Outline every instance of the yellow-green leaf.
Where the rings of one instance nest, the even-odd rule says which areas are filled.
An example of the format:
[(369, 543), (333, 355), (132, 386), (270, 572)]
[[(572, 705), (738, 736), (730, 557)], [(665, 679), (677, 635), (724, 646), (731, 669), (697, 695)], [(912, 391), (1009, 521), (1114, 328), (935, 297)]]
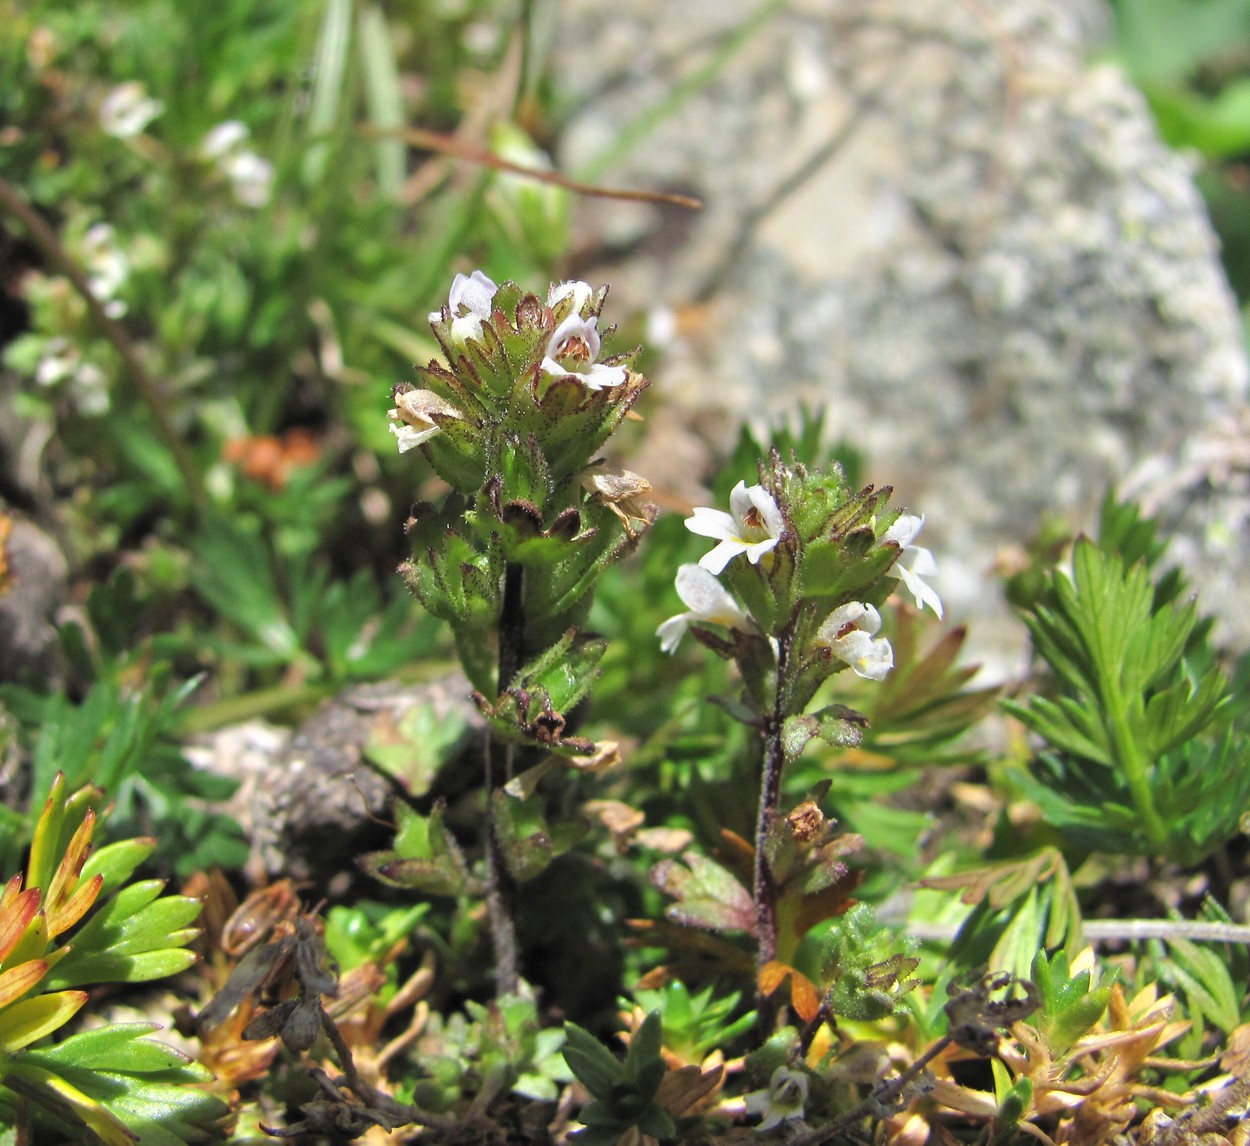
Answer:
[(85, 991), (68, 990), (39, 996), (16, 1003), (0, 1014), (0, 1052), (11, 1053), (41, 1038), (64, 1025), (89, 998)]

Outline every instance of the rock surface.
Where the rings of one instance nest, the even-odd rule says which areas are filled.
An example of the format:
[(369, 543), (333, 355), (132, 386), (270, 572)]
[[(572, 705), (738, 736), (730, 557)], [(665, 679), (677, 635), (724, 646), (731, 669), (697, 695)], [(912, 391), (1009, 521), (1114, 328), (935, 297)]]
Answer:
[[(581, 207), (585, 241), (600, 252), (582, 276), (613, 283), (613, 311), (671, 309), (676, 328), (654, 377), (659, 395), (687, 426), (723, 433), (739, 416), (760, 422), (808, 401), (828, 407), (831, 433), (866, 454), (869, 479), (896, 486), (898, 502), (929, 516), (924, 539), (942, 563), (937, 583), (953, 618), (973, 622), (973, 647), (1000, 674), (1018, 669), (1024, 634), (1008, 617), (991, 570), (1000, 551), (1029, 537), (1046, 510), (1088, 528), (1109, 482), (1129, 487), (1179, 535), (1173, 545), (1229, 640), (1250, 641), (1250, 618), (1232, 604), (1248, 590), (1243, 525), (1250, 515), (1247, 371), (1236, 308), (1218, 261), (1217, 245), (1187, 162), (1160, 143), (1144, 100), (1113, 65), (1089, 62), (1106, 40), (1108, 12), (1093, 0), (799, 0), (760, 7), (738, 0), (667, 5), (660, 0), (627, 0), (612, 6), (569, 0), (561, 22), (560, 75), (571, 109), (560, 156), (564, 169), (615, 184), (687, 190), (706, 199), (701, 215), (599, 201)], [(698, 433), (651, 448), (635, 469), (690, 498)], [(658, 108), (665, 109), (631, 148), (632, 126)]]

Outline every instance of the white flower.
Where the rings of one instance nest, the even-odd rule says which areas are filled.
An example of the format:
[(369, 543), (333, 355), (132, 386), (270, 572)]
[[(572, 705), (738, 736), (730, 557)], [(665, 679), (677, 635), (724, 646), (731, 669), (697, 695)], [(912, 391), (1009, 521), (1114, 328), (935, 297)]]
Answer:
[(594, 292), (592, 287), (586, 282), (570, 280), (551, 285), (548, 293), (547, 304), (549, 308), (555, 308), (563, 299), (571, 297), (573, 301), (570, 313), (579, 314)]
[(51, 386), (66, 382), (66, 389), (78, 412), (85, 416), (97, 416), (107, 413), (110, 403), (108, 378), (100, 367), (82, 359), (77, 349), (63, 337), (58, 336), (48, 340), (36, 366), (35, 379), (40, 386)]
[(850, 602), (834, 610), (818, 630), (816, 641), (829, 649), (858, 675), (867, 679), (881, 681), (893, 666), (893, 650), (886, 638), (872, 638), (881, 626), (881, 619), (877, 610), (867, 603)]
[(460, 412), (456, 408), (434, 392), (427, 390), (408, 390), (396, 394), (395, 399), (397, 406), (388, 412), (391, 423), (388, 428), (397, 439), (398, 450), (402, 454), (441, 432), (441, 427), (429, 415), (436, 413), (451, 417), (460, 417)]
[[(938, 594), (921, 578), (936, 573), (937, 566), (931, 552), (925, 548), (911, 545), (912, 541), (923, 528), (924, 517), (905, 514), (900, 516), (882, 537), (882, 542), (896, 542), (902, 552), (899, 559), (891, 568), (890, 575), (901, 580), (913, 596), (918, 610), (928, 605), (940, 619), (943, 614), (943, 608)], [(905, 554), (910, 554), (909, 566), (905, 568), (902, 562)]]
[(273, 165), (255, 152), (241, 146), (250, 134), (246, 125), (235, 119), (216, 124), (206, 135), (200, 146), (200, 155), (214, 163), (230, 182), (233, 194), (238, 202), (245, 206), (256, 208), (264, 206), (270, 200), (274, 175)]
[(752, 564), (758, 564), (763, 556), (777, 546), (784, 526), (781, 514), (772, 496), (759, 485), (748, 487), (741, 480), (730, 493), (730, 513), (706, 507), (696, 507), (691, 518), (685, 519), (686, 528), (697, 535), (718, 539), (720, 543), (700, 559), (699, 565), (713, 574), (719, 574), (733, 557), (744, 552)]
[(241, 150), (223, 158), (219, 164), (231, 183), (233, 193), (237, 201), (245, 206), (256, 208), (264, 206), (270, 200), (275, 170), (270, 162), (250, 150)]
[(764, 1118), (757, 1128), (758, 1132), (766, 1132), (786, 1121), (802, 1117), (808, 1096), (809, 1080), (806, 1074), (782, 1065), (773, 1072), (768, 1088), (745, 1094), (746, 1111), (751, 1114), (764, 1114)]
[(105, 309), (109, 316), (115, 318), (125, 313), (125, 304), (113, 298), (128, 276), (130, 268), (128, 259), (115, 242), (115, 232), (109, 224), (99, 223), (88, 228), (81, 242), (81, 256), (87, 273), (88, 285), (95, 298), (106, 305)]
[(575, 310), (561, 322), (549, 340), (542, 366), (543, 372), (554, 377), (573, 376), (579, 378), (588, 389), (596, 391), (624, 383), (628, 374), (624, 367), (601, 364), (596, 361), (600, 352), (601, 342), (597, 329), (597, 315), (585, 320)]
[[(469, 339), (480, 339), (482, 334), (482, 323), (491, 317), (493, 299), (498, 287), (483, 271), (475, 270), (470, 277), (457, 273), (451, 286), (447, 308), (451, 316), (451, 334), (454, 339), (462, 343)], [(443, 311), (430, 312), (429, 319), (432, 324), (442, 320)]]
[(210, 160), (219, 160), (237, 148), (249, 135), (249, 130), (245, 124), (235, 119), (216, 124), (207, 134), (200, 147), (200, 152), (203, 157)]
[(140, 134), (164, 109), (163, 102), (149, 97), (143, 84), (136, 81), (127, 81), (113, 88), (101, 102), (98, 112), (98, 118), (101, 128), (107, 133), (119, 139), (130, 139)]
[(98, 417), (108, 413), (110, 406), (109, 383), (104, 371), (93, 363), (84, 362), (74, 373), (69, 392), (72, 400), (78, 412), (85, 417)]
[(690, 624), (695, 621), (721, 625), (733, 629), (745, 630), (750, 623), (749, 618), (714, 576), (696, 564), (684, 564), (679, 567), (675, 582), (678, 595), (689, 610), (663, 621), (655, 633), (660, 639), (662, 652), (673, 653)]

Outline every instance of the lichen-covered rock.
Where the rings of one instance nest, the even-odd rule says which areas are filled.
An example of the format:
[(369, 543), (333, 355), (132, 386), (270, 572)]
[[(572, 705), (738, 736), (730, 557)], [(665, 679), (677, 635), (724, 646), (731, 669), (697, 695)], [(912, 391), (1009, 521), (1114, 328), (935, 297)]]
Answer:
[[(1112, 64), (1090, 62), (1106, 32), (1106, 10), (1092, 0), (989, 0), (971, 5), (929, 0), (815, 0), (779, 5), (729, 52), (730, 39), (757, 7), (745, 1), (670, 7), (655, 0), (628, 0), (611, 8), (575, 3), (562, 34), (609, 43), (639, 37), (611, 75), (570, 53), (560, 78), (576, 95), (562, 162), (575, 172), (612, 147), (631, 122), (724, 47), (723, 63), (603, 177), (633, 185), (682, 187), (706, 198), (707, 210), (675, 231), (668, 211), (631, 212), (627, 260), (599, 273), (633, 306), (668, 305), (679, 315), (668, 356), (654, 374), (658, 390), (694, 424), (711, 408), (758, 420), (804, 401), (829, 407), (832, 432), (866, 453), (871, 478), (895, 484), (900, 502), (929, 515), (928, 537), (943, 566), (938, 586), (956, 618), (974, 620), (980, 650), (1012, 669), (1019, 627), (994, 625), (1006, 612), (989, 571), (1000, 548), (1027, 538), (1046, 509), (1087, 528), (1109, 483), (1130, 483), (1179, 534), (1176, 553), (1190, 561), (1206, 607), (1221, 612), (1229, 637), (1250, 640), (1250, 618), (1231, 604), (1248, 590), (1244, 522), (1250, 515), (1244, 425), (1247, 372), (1236, 308), (1219, 264), (1216, 243), (1187, 161), (1161, 144), (1143, 99)], [(589, 206), (586, 226), (612, 236), (615, 206)]]

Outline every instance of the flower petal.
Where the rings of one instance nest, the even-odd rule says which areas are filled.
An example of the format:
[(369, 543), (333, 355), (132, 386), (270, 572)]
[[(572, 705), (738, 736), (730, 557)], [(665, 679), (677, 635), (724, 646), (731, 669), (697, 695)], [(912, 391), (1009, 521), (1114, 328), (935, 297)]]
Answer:
[(736, 536), (736, 522), (731, 515), (723, 511), (707, 507), (694, 507), (693, 516), (685, 520), (685, 526), (689, 531), (698, 535), (723, 540)]
[(683, 613), (674, 616), (663, 622), (656, 630), (656, 635), (660, 640), (661, 651), (665, 653), (671, 653), (675, 651), (688, 628), (691, 618), (691, 613)]

